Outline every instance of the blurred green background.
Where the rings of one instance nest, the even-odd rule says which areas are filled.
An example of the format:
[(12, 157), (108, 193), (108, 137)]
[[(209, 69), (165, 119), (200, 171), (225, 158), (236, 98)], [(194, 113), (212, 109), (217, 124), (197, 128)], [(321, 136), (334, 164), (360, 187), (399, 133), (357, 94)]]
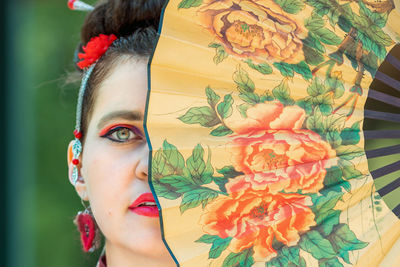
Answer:
[[(95, 266), (99, 252), (92, 254), (84, 254), (80, 247), (79, 235), (72, 221), (76, 213), (83, 209), (79, 199), (67, 178), (66, 149), (69, 142), (73, 137), (72, 132), (74, 127), (76, 98), (79, 85), (65, 85), (65, 80), (68, 73), (73, 71), (72, 57), (79, 38), (80, 27), (84, 19), (85, 13), (71, 11), (66, 7), (67, 0), (7, 0), (3, 10), (3, 42), (1, 51), (4, 58), (2, 77), (8, 75), (2, 86), (2, 110), (1, 115), (6, 125), (2, 133), (2, 143), (6, 148), (7, 153), (2, 155), (2, 167), (8, 179), (3, 179), (2, 198), (7, 204), (2, 212), (5, 216), (2, 234), (6, 244), (3, 250), (3, 258), (6, 266), (15, 267), (29, 267), (33, 266), (48, 267)], [(367, 147), (374, 148), (386, 144), (398, 143), (398, 139), (369, 143)], [(369, 129), (384, 127), (394, 128), (393, 124), (372, 124)], [(385, 178), (384, 184), (398, 178), (399, 171)], [(387, 162), (387, 158), (374, 163), (372, 170), (383, 162)], [(390, 195), (394, 201), (400, 192), (399, 189)], [(396, 161), (397, 155), (388, 157), (390, 162)]]
[(99, 253), (85, 254), (81, 249), (78, 232), (72, 221), (76, 213), (83, 208), (79, 198), (70, 184), (67, 176), (66, 149), (73, 136), (76, 97), (79, 84), (64, 85), (68, 73), (74, 71), (72, 60), (75, 48), (79, 41), (80, 30), (85, 14), (77, 11), (72, 11), (67, 8), (67, 0), (17, 0), (5, 2), (7, 19), (5, 40), (8, 45), (6, 56), (8, 73), (7, 108), (7, 132), (11, 139), (7, 144), (10, 155), (8, 173), (7, 194), (9, 202), (8, 209), (7, 250), (8, 266), (36, 266), (47, 267), (95, 266)]

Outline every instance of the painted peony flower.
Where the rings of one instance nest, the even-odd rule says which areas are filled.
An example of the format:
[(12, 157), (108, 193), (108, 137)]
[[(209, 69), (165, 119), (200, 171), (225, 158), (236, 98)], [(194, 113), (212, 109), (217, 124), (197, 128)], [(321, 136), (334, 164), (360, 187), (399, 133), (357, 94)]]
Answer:
[(251, 0), (247, 1), (237, 0), (214, 0), (206, 1), (205, 5), (201, 7), (199, 11), (200, 23), (217, 37), (219, 41), (223, 44), (227, 52), (231, 54), (246, 58), (251, 58), (258, 62), (264, 61), (267, 59), (273, 59), (290, 63), (297, 63), (304, 59), (301, 37), (303, 37), (305, 30), (300, 27), (298, 23), (289, 16), (272, 0)]
[(246, 174), (245, 179), (258, 188), (269, 188), (270, 192), (275, 193), (282, 191), (287, 192), (296, 192), (300, 189), (302, 193), (315, 193), (323, 188), (323, 182), (326, 174), (326, 170), (337, 163), (336, 152), (329, 143), (321, 139), (320, 135), (310, 130), (301, 129), (305, 116), (304, 110), (296, 106), (290, 106), (284, 107), (280, 102), (271, 102), (256, 105), (248, 109), (246, 118), (240, 121), (233, 122), (230, 126), (237, 134), (228, 148), (232, 155), (232, 159), (235, 169)]
[(254, 259), (257, 261), (265, 261), (270, 259), (276, 255), (276, 250), (271, 246), (274, 238), (288, 246), (293, 246), (297, 244), (300, 238), (300, 234), (309, 230), (311, 226), (316, 225), (314, 218), (315, 216), (310, 208), (312, 204), (310, 197), (297, 194), (272, 194), (267, 190), (257, 190), (241, 176), (230, 181), (227, 185), (229, 196), (222, 196), (211, 203), (207, 205), (206, 211), (199, 220), (203, 227), (203, 231), (212, 235), (217, 235), (222, 238), (233, 237), (228, 248), (233, 252), (237, 253), (253, 246), (254, 252)]

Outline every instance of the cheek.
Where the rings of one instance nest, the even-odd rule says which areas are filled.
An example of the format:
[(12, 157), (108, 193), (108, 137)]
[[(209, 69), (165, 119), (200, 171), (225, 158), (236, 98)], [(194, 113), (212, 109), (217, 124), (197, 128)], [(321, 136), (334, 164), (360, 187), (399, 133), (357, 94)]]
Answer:
[(99, 145), (90, 150), (91, 147), (86, 147), (90, 153), (84, 155), (82, 161), (82, 175), (85, 181), (90, 204), (96, 220), (102, 231), (106, 232), (114, 220), (119, 218), (124, 211), (126, 210), (129, 196), (127, 190), (130, 180), (128, 166), (124, 157), (103, 149)]

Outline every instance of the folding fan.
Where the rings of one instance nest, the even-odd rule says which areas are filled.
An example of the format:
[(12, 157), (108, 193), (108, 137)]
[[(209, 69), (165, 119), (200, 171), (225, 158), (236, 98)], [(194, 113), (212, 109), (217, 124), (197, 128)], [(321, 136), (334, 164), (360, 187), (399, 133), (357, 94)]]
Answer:
[(177, 263), (182, 266), (385, 266), (393, 266), (400, 262), (400, 206), (398, 173), (400, 162), (396, 157), (400, 147), (393, 138), (400, 138), (400, 132), (392, 122), (400, 122), (400, 80), (400, 48), (396, 47), (400, 34), (400, 17), (392, 1), (318, 0), (171, 0), (166, 5), (160, 25), (160, 36), (149, 67), (149, 91), (145, 124), (151, 152), (149, 181), (160, 208), (163, 239)]

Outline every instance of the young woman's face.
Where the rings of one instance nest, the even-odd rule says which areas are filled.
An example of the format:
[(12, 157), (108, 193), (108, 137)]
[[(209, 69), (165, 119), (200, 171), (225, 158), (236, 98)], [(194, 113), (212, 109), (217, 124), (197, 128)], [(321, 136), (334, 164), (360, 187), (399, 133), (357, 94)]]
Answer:
[(148, 182), (148, 167), (149, 153), (143, 127), (143, 121), (147, 92), (147, 60), (130, 59), (123, 61), (113, 69), (109, 77), (102, 82), (97, 92), (93, 111), (88, 127), (82, 155), (80, 171), (83, 181), (79, 181), (76, 186), (79, 195), (84, 199), (89, 201), (96, 220), (109, 245), (123, 248), (145, 256), (169, 256), (161, 238), (157, 208), (150, 203), (144, 203), (145, 207), (133, 208), (139, 202), (152, 202), (147, 197), (152, 196)]

